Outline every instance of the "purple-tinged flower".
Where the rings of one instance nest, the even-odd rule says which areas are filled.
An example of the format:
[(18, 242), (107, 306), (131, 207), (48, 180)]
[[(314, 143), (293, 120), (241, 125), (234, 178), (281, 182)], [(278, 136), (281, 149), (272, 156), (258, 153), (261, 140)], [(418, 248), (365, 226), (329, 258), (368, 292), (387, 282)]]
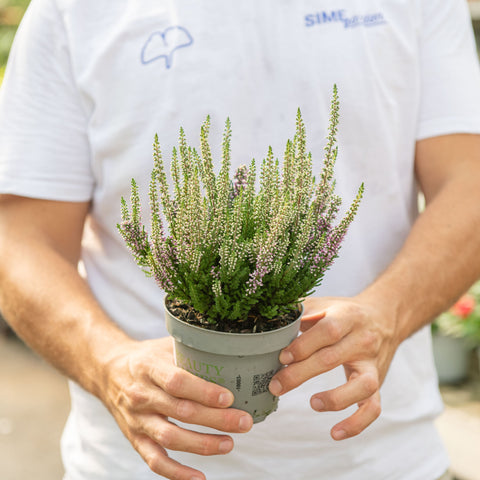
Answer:
[(232, 187), (230, 194), (230, 201), (232, 202), (240, 193), (246, 189), (248, 182), (248, 170), (246, 165), (241, 165), (236, 171), (233, 178)]

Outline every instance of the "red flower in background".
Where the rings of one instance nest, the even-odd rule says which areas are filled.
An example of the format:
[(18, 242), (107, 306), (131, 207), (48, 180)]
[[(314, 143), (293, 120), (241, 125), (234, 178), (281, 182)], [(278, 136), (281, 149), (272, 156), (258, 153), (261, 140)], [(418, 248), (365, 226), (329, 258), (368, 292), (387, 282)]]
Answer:
[(470, 295), (463, 295), (453, 306), (450, 310), (453, 314), (464, 319), (468, 317), (471, 314), (475, 307), (475, 299)]

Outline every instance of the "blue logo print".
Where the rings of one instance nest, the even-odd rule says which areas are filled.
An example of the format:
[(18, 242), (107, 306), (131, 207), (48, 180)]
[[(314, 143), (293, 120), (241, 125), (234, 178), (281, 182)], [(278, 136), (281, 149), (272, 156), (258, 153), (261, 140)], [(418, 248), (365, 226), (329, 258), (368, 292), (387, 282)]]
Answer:
[(165, 65), (167, 69), (171, 68), (173, 61), (173, 53), (179, 49), (190, 46), (193, 42), (193, 39), (188, 30), (180, 26), (171, 26), (162, 31), (153, 32), (149, 37), (143, 47), (141, 53), (141, 60), (142, 64), (146, 65), (161, 59), (165, 59)]
[(385, 24), (387, 23), (382, 13), (378, 12), (362, 15), (349, 15), (345, 9), (339, 9), (341, 10), (325, 11), (305, 15), (305, 26), (310, 27), (329, 24), (343, 24), (344, 29), (363, 26), (364, 27), (373, 27)]

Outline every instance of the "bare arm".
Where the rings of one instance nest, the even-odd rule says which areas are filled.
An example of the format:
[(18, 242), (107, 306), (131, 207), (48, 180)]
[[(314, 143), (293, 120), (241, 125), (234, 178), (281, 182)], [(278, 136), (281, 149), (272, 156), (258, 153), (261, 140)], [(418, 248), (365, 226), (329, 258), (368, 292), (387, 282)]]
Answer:
[[(115, 344), (127, 341), (127, 337), (111, 323), (98, 305), (82, 278), (78, 275), (76, 267), (79, 259), (83, 226), (88, 209), (88, 203), (53, 202), (10, 196), (0, 196), (0, 249), (2, 253), (0, 265), (0, 278), (2, 286), (0, 293), (1, 310), (17, 333), (36, 351), (90, 392), (99, 392), (99, 361), (103, 356), (102, 351), (110, 351)], [(80, 330), (85, 339), (85, 345), (75, 342)]]
[(401, 252), (387, 271), (365, 292), (365, 296), (378, 296), (385, 292), (392, 298), (392, 292), (396, 291), (396, 335), (400, 342), (432, 320), (459, 298), (480, 275), (480, 135), (450, 135), (428, 139), (418, 142), (416, 150), (416, 174), (426, 201), (426, 209), (416, 223)]
[(389, 267), (371, 286), (354, 298), (309, 298), (305, 303), (304, 333), (282, 352), (280, 360), (289, 366), (274, 377), (270, 386), (272, 393), (283, 394), (315, 376), (343, 364), (348, 382), (336, 389), (314, 395), (311, 400), (312, 408), (319, 411), (342, 410), (357, 403), (359, 408), (353, 415), (332, 428), (332, 437), (338, 440), (359, 434), (380, 415), (380, 388), (395, 352), (402, 341), (431, 321), (465, 291), (480, 275), (480, 135), (450, 135), (419, 141), (416, 150), (416, 174), (425, 195), (427, 207), (415, 224), (401, 251)]
[(198, 378), (173, 366), (172, 347), (170, 338), (140, 342), (133, 340), (113, 324), (97, 302), (86, 284), (77, 272), (83, 226), (89, 207), (87, 203), (56, 202), (3, 195), (0, 200), (0, 310), (19, 335), (35, 350), (64, 373), (103, 401), (129, 440), (155, 472), (175, 480), (190, 480), (194, 475), (205, 478), (201, 472), (179, 464), (168, 457), (165, 448), (207, 455), (227, 453), (234, 446), (231, 437), (224, 435), (204, 435), (180, 428), (169, 421), (168, 417), (188, 423), (203, 425), (227, 432), (245, 432), (251, 428), (252, 418), (243, 412), (227, 408), (233, 401), (233, 396), (228, 390)]

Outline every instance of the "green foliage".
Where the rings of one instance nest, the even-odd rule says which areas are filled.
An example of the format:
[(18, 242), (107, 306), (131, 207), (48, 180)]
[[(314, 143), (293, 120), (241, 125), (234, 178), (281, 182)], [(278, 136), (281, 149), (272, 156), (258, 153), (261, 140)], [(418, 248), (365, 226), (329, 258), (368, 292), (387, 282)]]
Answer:
[(2, 82), (6, 65), (11, 46), (19, 23), (29, 3), (29, 0), (0, 0), (0, 86)]
[[(259, 169), (259, 188), (257, 192), (257, 168), (254, 159), (248, 166), (242, 166), (230, 177), (231, 154), (230, 150), (231, 124), (227, 118), (223, 136), (221, 168), (215, 175), (208, 137), (211, 122), (208, 116), (200, 130), (200, 153), (189, 145), (181, 128), (178, 149), (173, 149), (170, 173), (173, 181), (173, 192), (169, 186), (157, 136), (153, 148), (154, 164), (150, 189), (151, 229), (148, 235), (141, 218), (137, 184), (132, 180), (131, 210), (122, 198), (122, 222), (118, 227), (137, 263), (154, 277), (160, 287), (172, 297), (185, 302), (215, 322), (226, 320), (243, 320), (252, 312), (270, 319), (292, 308), (320, 284), (326, 271), (337, 256), (340, 245), (358, 209), (363, 192), (363, 183), (343, 220), (335, 222), (342, 201), (334, 192), (333, 170), (338, 150), (336, 144), (339, 105), (336, 87), (334, 87), (329, 128), (323, 168), (316, 184), (312, 169), (312, 155), (306, 151), (306, 132), (300, 110), (297, 111), (295, 136), (287, 142), (282, 166), (270, 147)], [(165, 232), (164, 221), (168, 226), (168, 236)]]

